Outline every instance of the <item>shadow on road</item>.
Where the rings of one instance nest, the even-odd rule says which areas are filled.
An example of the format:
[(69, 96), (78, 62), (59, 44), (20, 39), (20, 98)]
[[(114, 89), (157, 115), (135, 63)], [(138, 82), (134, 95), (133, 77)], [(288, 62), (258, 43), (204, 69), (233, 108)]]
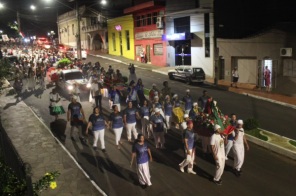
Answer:
[(65, 132), (67, 127), (67, 121), (66, 121), (63, 119), (59, 119), (50, 123), (50, 129), (54, 135), (55, 136), (64, 144), (65, 144), (66, 136)]

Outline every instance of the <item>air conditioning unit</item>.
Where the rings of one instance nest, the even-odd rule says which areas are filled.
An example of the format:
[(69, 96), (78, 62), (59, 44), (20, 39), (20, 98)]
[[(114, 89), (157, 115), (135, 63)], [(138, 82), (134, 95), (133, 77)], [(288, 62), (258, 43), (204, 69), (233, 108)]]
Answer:
[(156, 27), (159, 29), (163, 28), (163, 23), (161, 22), (156, 22)]
[(280, 48), (280, 56), (289, 57), (293, 56), (292, 55), (292, 48)]
[(162, 24), (162, 17), (158, 16), (157, 18), (157, 22), (161, 22)]

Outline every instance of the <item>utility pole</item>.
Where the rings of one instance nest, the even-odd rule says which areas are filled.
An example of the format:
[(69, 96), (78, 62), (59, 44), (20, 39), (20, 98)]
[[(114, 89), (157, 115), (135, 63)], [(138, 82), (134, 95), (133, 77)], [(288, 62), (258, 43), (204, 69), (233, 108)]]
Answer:
[(19, 34), (21, 32), (21, 28), (20, 17), (19, 11), (17, 9), (17, 21)]
[(78, 22), (77, 27), (77, 29), (78, 27), (76, 36), (77, 40), (77, 59), (81, 59), (82, 55), (81, 54), (81, 40), (80, 25), (81, 17), (79, 11), (79, 7), (78, 0), (76, 0), (76, 12), (77, 24)]

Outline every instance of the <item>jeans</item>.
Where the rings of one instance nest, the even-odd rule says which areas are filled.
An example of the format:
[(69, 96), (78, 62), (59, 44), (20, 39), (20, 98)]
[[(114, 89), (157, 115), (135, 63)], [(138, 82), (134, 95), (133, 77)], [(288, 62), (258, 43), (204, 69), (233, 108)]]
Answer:
[(102, 95), (99, 95), (94, 97), (95, 99), (96, 108), (97, 107), (99, 107), (101, 112), (102, 110)]

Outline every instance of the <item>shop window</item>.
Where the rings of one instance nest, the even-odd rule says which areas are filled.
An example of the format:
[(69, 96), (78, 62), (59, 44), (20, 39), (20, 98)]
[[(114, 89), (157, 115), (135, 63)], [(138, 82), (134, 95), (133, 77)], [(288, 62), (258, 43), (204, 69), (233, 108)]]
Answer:
[(74, 24), (72, 24), (72, 34), (73, 36), (75, 32), (74, 31)]
[(152, 15), (153, 14), (147, 14), (147, 25), (151, 25), (152, 23), (152, 17), (151, 19)]
[(159, 56), (163, 55), (163, 44), (161, 43), (159, 44), (155, 44), (153, 45), (154, 55)]
[(141, 16), (142, 20), (142, 26), (146, 26), (146, 16), (144, 15)]
[(129, 32), (127, 29), (125, 32), (126, 36), (126, 40), (127, 50), (130, 50), (130, 37)]
[(115, 33), (112, 33), (112, 37), (113, 47), (113, 51), (116, 51), (116, 44)]
[(138, 16), (136, 18), (136, 27), (140, 27), (141, 25), (141, 18), (142, 17)]
[(157, 12), (153, 12), (153, 24), (156, 24), (157, 20), (158, 13)]

